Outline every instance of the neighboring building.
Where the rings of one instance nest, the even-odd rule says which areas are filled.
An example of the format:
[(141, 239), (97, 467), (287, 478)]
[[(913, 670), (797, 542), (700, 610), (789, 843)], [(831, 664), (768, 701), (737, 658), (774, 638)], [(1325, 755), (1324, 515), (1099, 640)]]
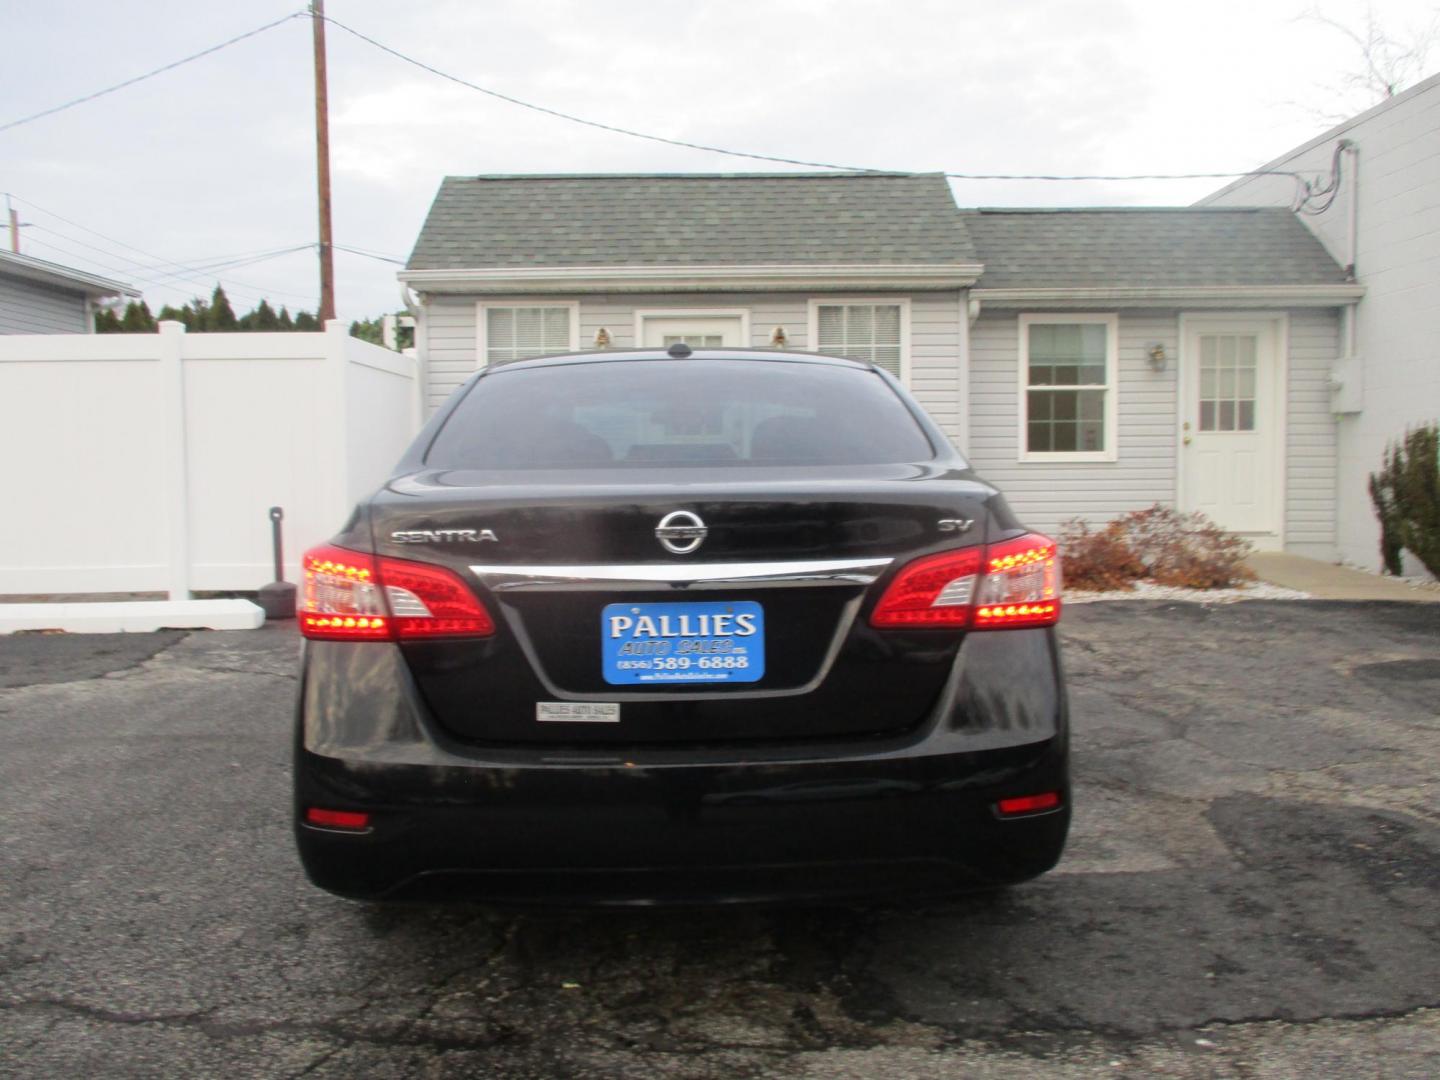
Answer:
[(117, 298), (138, 298), (141, 294), (131, 286), (35, 258), (0, 250), (0, 334), (93, 333), (93, 305), (97, 300)]
[[(1366, 289), (1343, 341), (1334, 404), (1337, 415), (1339, 551), (1345, 560), (1377, 568), (1379, 528), (1368, 494), (1368, 475), (1380, 466), (1386, 446), (1415, 424), (1440, 419), (1440, 78), (1438, 74), (1261, 167), (1325, 177), (1338, 160), (1340, 184), (1326, 210), (1300, 218)], [(1249, 176), (1201, 200), (1204, 205), (1268, 204), (1290, 206), (1297, 190), (1293, 179), (1283, 176)], [(1339, 153), (1341, 139), (1349, 143), (1349, 153)], [(1413, 561), (1406, 569), (1423, 572)]]
[(1333, 558), (1335, 551), (1335, 431), (1328, 388), (1338, 348), (1340, 309), (1362, 293), (1287, 209), (958, 210), (940, 174), (824, 174), (486, 176), (445, 180), (401, 279), (417, 294), (417, 344), (431, 409), (483, 364), (566, 350), (663, 345), (678, 339), (701, 345), (787, 347), (869, 359), (899, 376), (984, 475), (1000, 483), (1023, 521), (1052, 531), (1074, 515), (1097, 521), (1158, 502), (1198, 509), (1262, 546)]

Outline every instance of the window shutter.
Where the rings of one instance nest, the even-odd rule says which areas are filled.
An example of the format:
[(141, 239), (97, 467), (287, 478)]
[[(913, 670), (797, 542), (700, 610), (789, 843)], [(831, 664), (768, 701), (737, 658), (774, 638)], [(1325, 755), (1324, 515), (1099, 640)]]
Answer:
[(837, 304), (818, 306), (818, 327), (816, 351), (827, 354), (873, 363), (899, 378), (901, 372), (902, 356), (901, 306), (897, 304)]
[(486, 363), (497, 363), (563, 352), (571, 348), (570, 322), (571, 309), (567, 307), (532, 307), (491, 307), (486, 310)]
[(821, 305), (818, 310), (818, 334), (817, 351), (823, 354), (838, 356), (846, 355), (844, 350), (845, 342), (844, 307), (840, 305)]
[(901, 330), (900, 307), (896, 305), (877, 305), (874, 309), (874, 355), (873, 362), (899, 379), (901, 372)]

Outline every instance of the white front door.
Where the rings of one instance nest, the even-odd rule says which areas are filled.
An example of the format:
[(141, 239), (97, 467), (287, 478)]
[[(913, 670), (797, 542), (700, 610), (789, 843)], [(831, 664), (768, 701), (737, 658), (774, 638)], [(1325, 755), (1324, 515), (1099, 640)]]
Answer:
[(641, 342), (644, 347), (667, 347), (680, 341), (697, 348), (744, 347), (742, 316), (666, 316), (642, 315), (642, 329)]
[(1201, 511), (1227, 531), (1244, 535), (1263, 547), (1278, 545), (1282, 526), (1281, 441), (1284, 402), (1280, 376), (1278, 326), (1272, 319), (1186, 319), (1181, 377), (1181, 509)]

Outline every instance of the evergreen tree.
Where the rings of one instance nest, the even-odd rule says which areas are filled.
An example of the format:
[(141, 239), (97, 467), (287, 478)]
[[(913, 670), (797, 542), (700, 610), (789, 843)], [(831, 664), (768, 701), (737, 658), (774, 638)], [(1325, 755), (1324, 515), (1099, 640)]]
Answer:
[(154, 332), (158, 329), (156, 321), (146, 303), (142, 300), (138, 302), (131, 301), (127, 306), (123, 317), (120, 321), (120, 327), (123, 332), (131, 333), (144, 332)]
[(322, 329), (316, 316), (308, 312), (301, 310), (295, 315), (294, 324), (294, 330), (298, 332), (314, 332)]
[(212, 295), (208, 316), (205, 321), (204, 329), (219, 332), (232, 332), (238, 329), (238, 319), (221, 284), (217, 283)]
[(209, 329), (209, 307), (204, 299), (196, 297), (181, 310), (181, 320), (185, 325), (187, 332), (204, 332)]
[(117, 333), (123, 330), (121, 321), (112, 308), (103, 308), (94, 312), (94, 325), (96, 333)]
[(275, 312), (266, 299), (262, 298), (258, 305), (249, 317), (253, 317), (253, 329), (258, 332), (272, 332), (282, 329), (281, 323)]
[(167, 304), (162, 307), (157, 317), (157, 321), (173, 321), (186, 323), (186, 309), (179, 309)]
[(349, 329), (350, 336), (378, 345), (383, 345), (383, 317), (377, 317), (372, 319), (353, 321)]

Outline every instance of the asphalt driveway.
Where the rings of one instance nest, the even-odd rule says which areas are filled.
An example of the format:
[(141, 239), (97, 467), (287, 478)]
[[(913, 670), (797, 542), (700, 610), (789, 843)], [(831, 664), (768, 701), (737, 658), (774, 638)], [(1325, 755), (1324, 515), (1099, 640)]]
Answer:
[(467, 907), (374, 908), (329, 897), (303, 882), (288, 836), (288, 742), (296, 640), (292, 632), (0, 637), (0, 1076), (612, 1077), (1271, 1076), (1434, 1077), (1439, 1067), (1440, 1001), (1440, 605), (1251, 602), (1223, 607), (1127, 602), (1071, 607), (1063, 622), (1075, 716), (1077, 814), (1071, 848), (1057, 873), (998, 897), (923, 909), (504, 915)]

